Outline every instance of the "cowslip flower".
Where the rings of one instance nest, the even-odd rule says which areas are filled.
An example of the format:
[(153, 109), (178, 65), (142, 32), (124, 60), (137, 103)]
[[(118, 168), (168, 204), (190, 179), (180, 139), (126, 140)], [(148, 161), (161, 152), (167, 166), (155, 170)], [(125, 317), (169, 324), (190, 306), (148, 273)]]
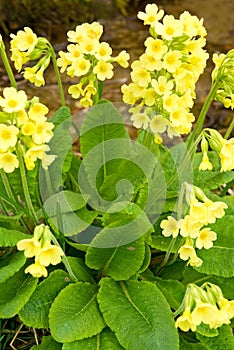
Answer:
[(9, 150), (7, 149), (16, 145), (17, 139), (17, 134), (19, 133), (19, 129), (13, 125), (9, 125), (9, 126), (4, 124), (0, 124), (0, 150), (5, 151)]
[(93, 73), (97, 75), (98, 80), (99, 80), (103, 81), (107, 79), (111, 79), (112, 78), (114, 74), (113, 72), (113, 68), (114, 68), (112, 64), (103, 60), (99, 60), (98, 62), (93, 69)]
[(30, 54), (33, 50), (37, 43), (38, 39), (36, 34), (28, 27), (24, 27), (24, 30), (21, 30), (17, 32), (17, 35), (11, 34), (10, 33), (10, 37), (12, 38), (11, 44), (12, 48), (13, 51), (15, 47), (16, 48), (21, 51), (27, 51), (27, 54)]
[(162, 220), (160, 224), (160, 227), (163, 229), (162, 234), (166, 237), (172, 236), (174, 238), (178, 236), (179, 230), (179, 223), (176, 219), (171, 216), (168, 216), (166, 220)]
[(30, 258), (34, 257), (37, 253), (40, 247), (40, 243), (37, 237), (32, 237), (34, 238), (20, 240), (17, 244), (17, 249), (20, 251), (24, 251), (24, 253), (25, 257)]
[(5, 152), (7, 153), (0, 154), (0, 169), (2, 169), (7, 173), (12, 173), (15, 169), (19, 167), (19, 162), (15, 154), (9, 152)]
[(202, 157), (202, 161), (199, 166), (199, 170), (212, 170), (213, 167), (211, 162), (209, 160), (208, 154), (205, 152), (204, 152)]
[(180, 328), (182, 331), (186, 332), (190, 330), (190, 329), (194, 332), (196, 329), (196, 324), (194, 324), (191, 314), (191, 312), (188, 308), (187, 310), (184, 310), (183, 314), (177, 318), (176, 322), (175, 323), (176, 328)]
[(199, 233), (197, 238), (196, 241), (196, 247), (199, 249), (205, 248), (206, 249), (210, 249), (213, 245), (213, 241), (217, 239), (217, 234), (209, 228), (203, 228)]
[(25, 108), (25, 106), (27, 102), (27, 97), (26, 93), (22, 90), (18, 91), (13, 87), (5, 87), (3, 91), (3, 97), (0, 97), (0, 105), (5, 112), (10, 113), (17, 112)]
[(43, 276), (46, 277), (48, 276), (48, 272), (44, 265), (40, 264), (37, 260), (35, 263), (30, 265), (25, 269), (25, 273), (30, 273), (33, 277), (38, 278)]
[(147, 4), (145, 8), (145, 12), (139, 11), (137, 17), (142, 20), (144, 21), (144, 25), (148, 25), (153, 26), (163, 17), (164, 13), (165, 12), (161, 9), (159, 10), (157, 5), (155, 4)]

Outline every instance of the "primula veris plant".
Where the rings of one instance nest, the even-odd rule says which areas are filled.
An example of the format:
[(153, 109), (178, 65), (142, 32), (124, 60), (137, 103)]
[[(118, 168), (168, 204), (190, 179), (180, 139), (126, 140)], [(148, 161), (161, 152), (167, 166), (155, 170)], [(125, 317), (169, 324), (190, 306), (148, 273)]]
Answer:
[[(28, 26), (10, 36), (10, 56), (16, 70), (38, 88), (45, 84), (44, 72), (51, 63), (57, 77), (61, 106), (51, 117), (48, 107), (36, 96), (29, 99), (24, 90), (18, 89), (2, 38), (0, 38), (0, 54), (11, 84), (2, 89), (0, 100), (0, 241), (1, 250), (0, 271), (0, 319), (10, 319), (16, 316), (25, 326), (43, 330), (44, 336), (31, 349), (71, 350), (75, 349), (126, 350), (193, 350), (234, 349), (232, 330), (234, 313), (234, 256), (233, 241), (234, 217), (232, 189), (234, 178), (234, 139), (230, 137), (234, 123), (231, 122), (224, 135), (214, 129), (203, 127), (206, 114), (214, 99), (233, 111), (234, 105), (234, 51), (213, 55), (214, 68), (211, 75), (211, 88), (198, 116), (191, 112), (196, 96), (196, 83), (206, 66), (208, 55), (205, 49), (207, 33), (202, 20), (186, 11), (177, 18), (167, 14), (155, 4), (149, 4), (137, 16), (149, 29), (149, 34), (144, 43), (144, 52), (134, 62), (124, 49), (115, 57), (110, 45), (100, 40), (104, 29), (98, 22), (82, 24), (67, 32), (68, 44), (66, 50), (56, 53), (48, 40), (37, 36)], [(117, 106), (102, 97), (103, 83), (114, 76), (114, 65), (119, 64), (123, 69), (128, 67), (130, 61), (129, 83), (121, 86), (124, 106), (130, 113), (129, 122), (137, 129), (137, 140), (131, 140)], [(79, 130), (72, 120), (72, 115), (66, 104), (60, 73), (66, 73), (72, 82), (67, 91), (80, 105), (84, 119)], [(72, 127), (76, 130), (80, 153), (73, 152)]]

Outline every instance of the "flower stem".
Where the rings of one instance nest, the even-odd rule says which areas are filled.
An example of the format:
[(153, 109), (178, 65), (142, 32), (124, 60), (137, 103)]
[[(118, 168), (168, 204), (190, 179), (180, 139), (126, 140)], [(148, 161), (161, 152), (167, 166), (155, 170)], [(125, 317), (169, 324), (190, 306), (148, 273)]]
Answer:
[(26, 203), (28, 209), (30, 213), (33, 218), (35, 224), (38, 224), (38, 219), (32, 203), (31, 198), (29, 191), (26, 175), (25, 166), (21, 152), (21, 151), (19, 147), (21, 146), (19, 144), (18, 147), (16, 149), (17, 157), (19, 161), (19, 166), (22, 184), (23, 189)]
[(232, 120), (224, 136), (224, 139), (228, 139), (228, 138), (230, 135), (234, 127), (234, 115), (232, 119)]
[(207, 112), (215, 96), (215, 95), (220, 83), (220, 81), (221, 80), (217, 79), (214, 84), (213, 84), (207, 97), (205, 102), (204, 103), (200, 113), (195, 127), (193, 131), (188, 138), (188, 140), (187, 145), (189, 151), (192, 146), (193, 146), (194, 140), (196, 140), (200, 133), (202, 129)]
[(12, 69), (9, 63), (8, 57), (7, 57), (5, 49), (5, 46), (2, 40), (0, 43), (0, 54), (5, 68), (9, 78), (11, 84), (16, 90), (17, 88), (17, 86)]
[(59, 90), (61, 101), (62, 106), (65, 106), (65, 99), (63, 87), (61, 78), (59, 70), (57, 64), (56, 55), (53, 46), (48, 42), (50, 50), (51, 56), (52, 61), (54, 69), (56, 76), (59, 89)]

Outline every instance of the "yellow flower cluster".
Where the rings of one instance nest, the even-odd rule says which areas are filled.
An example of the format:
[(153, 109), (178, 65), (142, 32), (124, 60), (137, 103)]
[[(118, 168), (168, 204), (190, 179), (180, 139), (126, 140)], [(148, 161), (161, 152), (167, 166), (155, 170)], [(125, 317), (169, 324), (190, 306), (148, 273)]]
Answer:
[(36, 277), (40, 277), (42, 276), (47, 277), (48, 273), (46, 267), (50, 265), (50, 264), (55, 265), (59, 264), (61, 262), (61, 258), (64, 254), (62, 249), (59, 247), (51, 244), (51, 233), (49, 227), (43, 224), (35, 227), (34, 231), (34, 235), (32, 239), (26, 239), (20, 240), (17, 244), (17, 249), (24, 252), (25, 257), (30, 258), (35, 257), (35, 262), (27, 267), (25, 270), (25, 273), (29, 273)]
[(47, 39), (39, 37), (28, 27), (25, 27), (24, 30), (18, 31), (16, 35), (12, 33), (10, 36), (12, 39), (10, 43), (10, 46), (12, 53), (11, 59), (14, 63), (16, 69), (20, 72), (23, 66), (30, 61), (34, 61), (39, 59), (37, 63), (30, 67), (25, 67), (24, 72), (24, 78), (28, 80), (36, 86), (39, 87), (45, 84), (45, 81), (43, 76), (44, 70), (49, 66), (51, 56), (50, 45)]
[(224, 298), (221, 290), (218, 286), (208, 282), (206, 282), (200, 287), (194, 284), (189, 284), (187, 288), (185, 296), (179, 311), (183, 311), (182, 315), (177, 318), (175, 323), (176, 327), (180, 329), (185, 332), (189, 331), (190, 329), (194, 332), (199, 325), (203, 323), (209, 325), (210, 328), (217, 328), (225, 324), (229, 324), (231, 319), (234, 317), (234, 300), (229, 301), (228, 299)]
[(201, 164), (200, 162), (199, 170), (211, 170), (213, 167), (208, 157), (208, 143), (210, 148), (215, 151), (218, 155), (220, 159), (221, 167), (220, 171), (222, 172), (226, 171), (230, 171), (234, 169), (234, 138), (228, 139), (224, 139), (221, 134), (217, 130), (207, 128), (203, 130), (203, 134), (201, 144), (202, 155), (203, 153)]
[(68, 41), (72, 42), (67, 47), (67, 52), (59, 51), (59, 57), (57, 60), (57, 65), (61, 68), (61, 72), (66, 72), (71, 77), (81, 78), (79, 83), (70, 86), (68, 90), (69, 94), (71, 94), (73, 98), (77, 99), (81, 97), (80, 101), (80, 105), (84, 107), (92, 106), (93, 102), (93, 98), (98, 92), (98, 81), (102, 81), (113, 78), (113, 71), (114, 67), (112, 63), (116, 62), (121, 66), (125, 68), (128, 67), (129, 54), (124, 50), (119, 53), (117, 57), (112, 57), (112, 49), (107, 42), (100, 42), (100, 38), (103, 32), (103, 26), (97, 22), (90, 23), (92, 24), (85, 23), (77, 26), (75, 31), (67, 31)]
[(191, 129), (194, 117), (190, 110), (194, 103), (195, 93), (195, 85), (206, 64), (208, 53), (204, 50), (206, 31), (203, 25), (203, 20), (200, 20), (186, 11), (180, 15), (180, 19), (176, 19), (171, 15), (165, 15), (161, 23), (160, 21), (164, 14), (163, 10), (158, 11), (157, 4), (147, 4), (144, 12), (138, 12), (138, 18), (144, 21), (144, 25), (150, 25), (150, 32), (151, 36), (146, 39), (145, 44), (145, 52), (135, 61), (131, 65), (132, 70), (131, 75), (132, 82), (121, 87), (124, 102), (132, 105), (138, 104), (129, 111), (133, 114), (131, 118), (135, 127), (149, 130), (156, 135), (155, 141), (160, 142), (161, 138), (159, 134), (167, 131), (169, 137), (178, 136), (181, 134), (188, 134)]
[(220, 54), (214, 53), (212, 58), (214, 63), (215, 63), (215, 67), (212, 73), (212, 78), (213, 82), (219, 79), (219, 84), (218, 89), (215, 96), (215, 100), (223, 103), (224, 107), (234, 109), (234, 52), (234, 48), (226, 54)]
[(47, 170), (49, 165), (52, 163), (56, 156), (46, 154), (50, 149), (47, 144), (53, 136), (53, 123), (48, 122), (45, 116), (48, 112), (48, 108), (39, 102), (39, 99), (34, 97), (31, 101), (27, 101), (27, 95), (23, 90), (19, 91), (12, 87), (6, 87), (3, 91), (3, 97), (0, 97), (0, 106), (2, 110), (0, 113), (1, 117), (0, 132), (0, 169), (3, 169), (6, 173), (10, 173), (19, 167), (19, 161), (16, 153), (21, 152), (23, 155), (24, 161), (27, 169), (30, 170), (34, 169), (36, 160), (38, 159), (42, 161), (42, 167)]
[(201, 266), (202, 260), (196, 255), (196, 249), (208, 249), (212, 248), (214, 242), (217, 238), (217, 234), (208, 227), (204, 227), (211, 223), (215, 223), (216, 219), (223, 217), (226, 213), (224, 211), (227, 207), (226, 203), (219, 201), (214, 202), (207, 198), (201, 189), (195, 186), (187, 185), (188, 192), (187, 199), (187, 203), (189, 207), (188, 213), (182, 218), (178, 220), (171, 216), (168, 216), (167, 219), (161, 221), (160, 227), (163, 229), (162, 233), (166, 238), (171, 236), (174, 238), (179, 235), (185, 238), (185, 243), (180, 248), (178, 252), (181, 259), (186, 261), (186, 259), (191, 266)]

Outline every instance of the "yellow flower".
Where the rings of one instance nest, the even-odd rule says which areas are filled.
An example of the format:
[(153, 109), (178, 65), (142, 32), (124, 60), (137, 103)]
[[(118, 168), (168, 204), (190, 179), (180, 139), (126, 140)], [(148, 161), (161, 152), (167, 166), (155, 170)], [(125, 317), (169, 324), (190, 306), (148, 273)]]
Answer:
[(145, 41), (144, 43), (146, 47), (146, 54), (150, 55), (148, 56), (153, 56), (155, 59), (160, 60), (162, 57), (168, 50), (167, 46), (164, 43), (161, 39), (155, 39), (151, 37), (148, 37)]
[(206, 35), (206, 31), (203, 25), (203, 20), (198, 20), (200, 19), (196, 16), (192, 15), (187, 11), (185, 11), (180, 15), (180, 19), (183, 24), (183, 32), (189, 36), (190, 37), (195, 37), (199, 35), (203, 37)]
[(40, 264), (45, 266), (49, 266), (50, 264), (55, 265), (59, 264), (61, 262), (61, 258), (64, 254), (64, 253), (61, 248), (58, 247), (50, 244), (41, 249), (38, 253), (36, 258)]
[(18, 91), (14, 88), (12, 87), (6, 87), (5, 89), (4, 87), (3, 94), (4, 98), (0, 97), (0, 105), (3, 109), (4, 111), (8, 113), (17, 112), (23, 109), (24, 109), (25, 106), (27, 102), (27, 97), (26, 93), (22, 90)]
[(203, 262), (202, 259), (201, 260), (198, 256), (194, 256), (190, 258), (188, 263), (189, 265), (198, 267), (202, 265)]
[(98, 41), (103, 32), (103, 26), (98, 22), (92, 22), (91, 24), (85, 23), (84, 24), (84, 28), (86, 31), (87, 36), (92, 39), (97, 39)]
[(131, 84), (127, 85), (128, 84), (123, 84), (121, 87), (121, 91), (123, 95), (123, 102), (131, 105), (135, 103), (137, 99), (134, 95), (134, 91), (135, 90), (131, 89)]
[(27, 136), (31, 136), (35, 131), (35, 125), (34, 123), (29, 121), (30, 122), (26, 122), (21, 128), (21, 131), (23, 135)]
[(98, 49), (100, 44), (99, 43), (97, 39), (91, 39), (88, 37), (80, 43), (80, 48), (81, 46), (82, 53), (89, 54), (93, 55), (93, 54), (97, 52)]
[(195, 199), (192, 199), (190, 205), (190, 215), (193, 219), (202, 224), (207, 224), (209, 223), (208, 216), (208, 212), (207, 205), (204, 203), (200, 202)]
[(215, 319), (218, 312), (218, 308), (213, 305), (208, 303), (203, 303), (198, 301), (194, 309), (191, 314), (192, 322), (197, 326), (201, 324), (202, 322), (209, 325), (212, 325), (214, 321), (214, 317)]
[(136, 61), (130, 66), (132, 67), (132, 71), (130, 74), (133, 82), (137, 83), (139, 86), (146, 87), (149, 83), (151, 81), (151, 77), (149, 72), (145, 69), (142, 66), (141, 62), (140, 61)]
[(60, 63), (63, 63), (63, 66), (71, 64), (73, 60), (74, 60), (78, 58), (83, 57), (83, 55), (82, 50), (80, 45), (76, 44), (71, 44), (67, 46), (67, 48), (68, 52), (64, 55), (61, 56), (62, 61), (61, 59)]
[(112, 49), (108, 43), (104, 42), (100, 43), (98, 43), (98, 45), (94, 54), (94, 55), (98, 60), (102, 60), (106, 61), (110, 59), (112, 54)]
[(25, 79), (28, 80), (36, 86), (39, 87), (43, 85), (45, 85), (45, 81), (43, 76), (44, 70), (45, 70), (43, 66), (38, 70), (38, 67), (36, 66), (32, 66), (34, 67), (26, 67), (23, 74)]
[(155, 4), (147, 4), (145, 8), (145, 13), (141, 11), (139, 11), (137, 17), (140, 19), (144, 21), (144, 25), (148, 25), (153, 26), (163, 17), (164, 13), (164, 12), (162, 9), (158, 11), (158, 6)]
[(25, 110), (26, 109), (21, 109), (23, 110), (18, 111), (18, 114), (16, 118), (17, 122), (17, 125), (20, 126), (28, 121), (28, 116)]
[[(48, 170), (48, 166), (52, 164), (52, 163), (57, 157), (57, 155), (49, 155), (45, 153), (44, 153), (41, 159), (42, 163), (42, 165), (43, 169)], [(47, 150), (48, 152), (49, 150), (49, 146)]]
[(13, 154), (9, 152), (1, 154), (0, 155), (0, 169), (2, 169), (7, 173), (12, 173), (15, 169), (19, 167), (19, 162), (15, 154)]
[(149, 106), (153, 106), (155, 103), (155, 92), (153, 88), (147, 88), (149, 89), (145, 90), (144, 97), (144, 101), (145, 105)]
[(194, 220), (193, 216), (187, 215), (182, 219), (180, 221), (180, 234), (182, 237), (186, 237), (195, 238), (198, 236), (201, 225), (198, 221)]
[(214, 223), (216, 220), (216, 218), (222, 218), (225, 214), (224, 209), (227, 209), (228, 207), (226, 203), (219, 201), (214, 202), (206, 199), (205, 204), (207, 208), (208, 212), (207, 216), (208, 216), (209, 223)]
[(69, 73), (69, 70), (72, 70), (73, 74), (78, 77), (81, 76), (85, 75), (89, 71), (90, 67), (90, 61), (82, 57), (81, 57), (79, 58), (78, 58), (73, 61), (72, 60), (72, 64), (68, 71)]
[(11, 59), (14, 63), (14, 65), (17, 71), (20, 72), (22, 68), (23, 65), (29, 61), (29, 57), (27, 53), (25, 52), (21, 52), (20, 50), (16, 49), (12, 49), (12, 52)]
[(196, 247), (199, 249), (205, 248), (206, 249), (210, 249), (213, 245), (213, 241), (217, 239), (217, 235), (216, 232), (210, 230), (212, 229), (209, 228), (203, 228), (199, 233), (199, 234), (196, 240)]
[(97, 75), (98, 80), (103, 81), (106, 79), (110, 79), (112, 78), (114, 73), (113, 72), (113, 66), (112, 64), (107, 62), (103, 60), (100, 60), (96, 65), (93, 70), (93, 73)]
[(5, 151), (9, 149), (10, 147), (14, 147), (16, 145), (17, 139), (17, 135), (19, 131), (19, 129), (13, 125), (8, 126), (4, 124), (0, 124), (0, 150)]
[(161, 221), (160, 226), (163, 229), (162, 234), (166, 237), (172, 236), (174, 238), (178, 236), (179, 230), (179, 223), (176, 219), (171, 216), (168, 216), (167, 219)]
[(178, 252), (180, 256), (181, 259), (184, 260), (188, 260), (188, 259), (196, 257), (196, 252), (192, 245), (188, 242), (186, 240), (186, 243), (180, 248)]
[(30, 265), (25, 269), (25, 273), (30, 273), (33, 277), (38, 278), (43, 276), (46, 277), (48, 276), (48, 273), (45, 267), (46, 266), (41, 265), (37, 260), (35, 263)]
[(178, 317), (175, 323), (175, 326), (185, 332), (189, 331), (190, 329), (194, 332), (196, 329), (196, 325), (194, 324), (192, 319), (190, 310), (185, 310), (182, 315)]
[(141, 128), (141, 126), (144, 130), (147, 129), (149, 122), (149, 118), (146, 113), (136, 113), (132, 115), (130, 119), (131, 119), (132, 122), (133, 120), (133, 126), (137, 128)]
[(154, 137), (154, 142), (157, 144), (162, 144), (163, 140), (162, 138), (159, 134), (155, 134)]
[(24, 249), (24, 253), (25, 257), (30, 258), (34, 257), (38, 252), (41, 246), (40, 242), (34, 237), (30, 239), (26, 239), (20, 240), (17, 244), (17, 248), (19, 251), (23, 251)]
[(24, 30), (21, 30), (17, 32), (17, 35), (12, 34), (10, 35), (12, 39), (11, 44), (13, 48), (16, 48), (21, 51), (27, 51), (28, 54), (32, 52), (34, 48), (37, 43), (38, 39), (35, 33), (28, 27), (24, 27)]
[(90, 96), (91, 95), (85, 95), (80, 101), (80, 105), (84, 107), (85, 108), (87, 108), (93, 105), (93, 101)]
[(42, 123), (36, 123), (35, 126), (35, 130), (33, 134), (32, 135), (32, 139), (34, 143), (39, 145), (44, 143), (48, 143), (51, 139), (53, 137), (53, 133), (52, 130), (55, 124), (47, 122)]
[(226, 54), (222, 53), (220, 54), (214, 53), (212, 57), (212, 59), (215, 64), (216, 68), (219, 68), (222, 64), (226, 56)]
[(179, 20), (175, 19), (174, 16), (170, 15), (166, 15), (163, 19), (163, 24), (159, 22), (156, 24), (155, 29), (156, 33), (160, 35), (166, 40), (171, 40), (175, 37), (180, 36), (183, 34), (183, 23)]
[(177, 109), (178, 108), (179, 100), (179, 96), (173, 93), (171, 94), (165, 94), (163, 97), (163, 107), (166, 111), (171, 112)]
[(208, 156), (206, 152), (203, 152), (202, 161), (199, 166), (199, 170), (212, 170), (212, 166), (213, 167), (211, 162), (209, 160)]
[(163, 133), (165, 132), (167, 127), (169, 124), (168, 120), (166, 119), (161, 115), (157, 115), (153, 117), (150, 122), (150, 127), (151, 131), (155, 134), (159, 133)]
[(172, 90), (174, 86), (174, 84), (170, 79), (169, 82), (165, 76), (159, 76), (159, 78), (157, 80), (155, 79), (152, 80), (151, 84), (157, 94), (162, 95), (167, 94), (165, 93), (170, 93), (170, 90)]
[(127, 50), (122, 50), (118, 55), (118, 56), (114, 58), (114, 62), (117, 62), (121, 67), (126, 68), (127, 68), (129, 64), (128, 62), (130, 58), (130, 55), (125, 51)]
[(32, 105), (31, 105), (29, 110), (28, 113), (29, 118), (34, 121), (38, 122), (42, 122), (46, 121), (45, 115), (49, 112), (49, 109), (44, 104), (37, 102)]
[(84, 92), (82, 88), (82, 83), (78, 83), (80, 84), (71, 85), (68, 89), (68, 93), (71, 94), (74, 99), (78, 99), (79, 97), (84, 95)]
[[(72, 61), (68, 58), (68, 53), (62, 52), (64, 51), (59, 51), (58, 54), (60, 56), (57, 60), (57, 66), (62, 68), (60, 69), (61, 73), (65, 72), (66, 68), (67, 70), (68, 65), (70, 65)], [(70, 46), (69, 44), (68, 46)]]
[(181, 52), (176, 50), (172, 51), (170, 51), (164, 55), (163, 60), (163, 62), (162, 67), (168, 71), (168, 72), (173, 73), (181, 66), (182, 62), (181, 60), (182, 56)]
[(143, 68), (150, 71), (160, 70), (162, 67), (162, 62), (161, 60), (156, 58), (155, 56), (144, 53), (144, 54), (141, 55), (139, 59), (142, 64)]
[(90, 81), (88, 85), (87, 84), (84, 90), (84, 93), (90, 95), (95, 95), (97, 93), (97, 89), (95, 88), (94, 83), (93, 81)]
[(71, 30), (67, 32), (68, 41), (73, 42), (79, 44), (85, 38), (87, 34), (86, 31), (85, 24), (81, 24), (81, 25), (76, 26), (75, 31)]
[(232, 139), (226, 140), (224, 138), (223, 143), (219, 154), (221, 162), (221, 172), (225, 171), (229, 171), (233, 169), (234, 169), (234, 138), (230, 138)]

